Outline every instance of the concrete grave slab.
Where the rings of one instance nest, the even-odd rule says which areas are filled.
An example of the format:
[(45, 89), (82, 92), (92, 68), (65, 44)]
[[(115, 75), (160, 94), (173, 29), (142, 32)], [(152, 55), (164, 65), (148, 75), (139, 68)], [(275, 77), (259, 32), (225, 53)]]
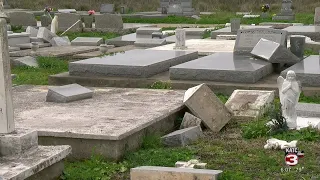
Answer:
[(229, 110), (219, 99), (211, 90), (208, 86), (204, 84), (200, 84), (200, 85), (188, 89), (185, 93), (184, 99), (184, 103), (195, 116), (199, 117), (208, 128), (214, 132), (218, 132), (228, 123), (232, 116), (232, 114)]
[(310, 37), (311, 39), (315, 41), (320, 40), (320, 26), (291, 26), (284, 29), (282, 29), (288, 32), (288, 35), (302, 35)]
[(178, 64), (192, 60), (197, 58), (198, 56), (197, 52), (191, 51), (175, 51), (139, 50), (131, 50), (123, 53), (117, 54), (114, 56), (106, 56), (100, 57), (79, 61), (69, 63), (69, 75), (86, 76), (100, 76), (123, 77), (127, 77), (146, 78), (159, 73), (167, 71), (170, 67)]
[(30, 37), (37, 37), (38, 31), (39, 30), (31, 26), (28, 26), (26, 30), (26, 33), (30, 34)]
[(104, 42), (103, 38), (87, 37), (77, 37), (77, 38), (72, 41), (71, 40), (71, 45), (74, 46), (99, 46)]
[(18, 47), (13, 47), (9, 46), (9, 52), (20, 51), (20, 48)]
[(18, 44), (29, 43), (30, 43), (30, 34), (26, 33), (14, 33), (12, 34), (8, 34), (8, 45), (10, 46), (14, 46)]
[(162, 32), (162, 29), (157, 27), (141, 27), (136, 30), (136, 34), (141, 35), (139, 34), (144, 35), (150, 35), (151, 38), (152, 33), (155, 32)]
[(248, 118), (253, 119), (260, 117), (270, 108), (274, 100), (275, 95), (274, 91), (269, 91), (249, 90), (235, 90), (231, 96), (229, 98), (225, 105), (233, 113), (235, 117), (240, 119), (244, 118)]
[(144, 179), (153, 180), (161, 180), (159, 179), (168, 180), (174, 180), (172, 179), (181, 180), (195, 180), (193, 179), (202, 180), (217, 180), (222, 171), (218, 170), (197, 169), (185, 168), (162, 167), (151, 166), (140, 166), (142, 167), (132, 168), (130, 171), (130, 179), (133, 180), (146, 180)]
[(317, 55), (312, 55), (310, 56), (296, 64), (281, 72), (281, 74), (284, 78), (286, 75), (286, 74), (289, 70), (293, 70), (296, 74), (297, 79), (302, 83), (302, 86), (315, 87), (316, 87), (320, 86), (319, 75), (320, 77), (320, 63), (319, 56)]
[(142, 141), (142, 137), (147, 133), (155, 133), (159, 132), (161, 135), (169, 130), (173, 130), (174, 126), (174, 120), (182, 110), (184, 108), (182, 100), (184, 91), (139, 89), (103, 88), (93, 88), (95, 94), (92, 99), (88, 99), (84, 101), (77, 101), (66, 104), (65, 103), (57, 104), (44, 101), (48, 90), (47, 86), (17, 86), (13, 88), (13, 98), (15, 109), (16, 126), (31, 129), (37, 130), (39, 135), (39, 144), (44, 145), (56, 145), (69, 144), (73, 147), (73, 152), (72, 156), (76, 158), (90, 158), (92, 154), (92, 147), (96, 147), (95, 152), (111, 159), (118, 159), (128, 150), (133, 150), (138, 148)]
[(254, 29), (238, 30), (237, 35), (237, 37), (234, 49), (234, 53), (237, 54), (250, 55), (250, 53), (256, 45), (260, 40), (262, 38), (272, 41), (276, 42), (285, 47), (287, 47), (287, 32), (283, 30), (279, 30), (266, 28), (258, 28)]
[(46, 98), (46, 102), (68, 103), (71, 102), (86, 99), (92, 98), (93, 96), (93, 91), (77, 84), (72, 84), (63, 86), (55, 87), (50, 87), (47, 94)]
[(71, 56), (76, 54), (90, 52), (99, 50), (99, 47), (89, 46), (65, 46), (57, 47), (59, 46), (55, 47), (51, 47), (41, 48), (36, 51), (34, 55), (33, 53), (32, 55), (31, 50), (24, 50), (20, 51), (10, 52), (10, 56), (13, 57), (21, 57), (33, 55), (42, 56), (61, 57)]
[(217, 53), (212, 55), (207, 56), (188, 62), (171, 67), (169, 71), (171, 80), (183, 80), (206, 81), (231, 82), (254, 83), (272, 73), (273, 69), (272, 64), (263, 60), (258, 59), (248, 56), (243, 56), (235, 55), (232, 53)]
[(300, 61), (300, 58), (299, 58), (295, 55), (287, 48), (280, 44), (266, 39), (261, 38), (251, 52), (252, 55), (263, 59), (266, 60), (271, 63), (296, 63)]
[(13, 60), (14, 67), (15, 66), (24, 66), (33, 67), (37, 67), (39, 66), (37, 61), (36, 58), (30, 56), (27, 56), (19, 58)]
[[(216, 39), (217, 35), (236, 35), (236, 33), (231, 31), (231, 27), (227, 27), (223, 28), (220, 29), (216, 30), (215, 30), (211, 32), (211, 39)], [(241, 25), (240, 28), (242, 30), (251, 29), (270, 28), (273, 26), (257, 26), (245, 25)]]
[(137, 39), (137, 40), (134, 44), (135, 46), (140, 47), (148, 47), (148, 48), (161, 46), (166, 44), (166, 40), (164, 39)]
[(61, 37), (53, 37), (51, 40), (52, 47), (53, 46), (70, 46), (71, 44), (70, 40), (69, 40), (68, 36), (65, 36)]
[(306, 103), (298, 103), (296, 106), (297, 114), (298, 116), (305, 117), (320, 117), (320, 104)]
[(31, 26), (37, 26), (37, 20), (35, 18), (34, 14), (30, 12), (16, 11), (14, 12), (9, 12), (7, 13), (8, 17), (10, 20), (10, 25), (15, 26), (26, 26), (24, 27)]
[(218, 40), (236, 40), (237, 35), (217, 35), (216, 38)]
[(33, 42), (44, 43), (44, 40), (37, 37), (30, 37), (30, 42), (32, 43)]
[(172, 147), (185, 146), (190, 144), (196, 141), (200, 138), (204, 136), (200, 126), (193, 126), (195, 127), (191, 127), (183, 129), (178, 130), (166, 135), (162, 137), (161, 138), (163, 144), (167, 146)]
[[(106, 40), (106, 43), (110, 45), (113, 45), (117, 47), (130, 45), (134, 45), (135, 41), (139, 38), (149, 38), (146, 36), (142, 36), (144, 37), (140, 36), (138, 38), (136, 33), (131, 33), (133, 34), (129, 34), (122, 36)], [(151, 39), (151, 36), (150, 37)]]
[(201, 124), (202, 120), (199, 118), (187, 112), (186, 112), (183, 118), (181, 125), (180, 124), (180, 129), (181, 129), (197, 126), (201, 126)]
[[(32, 43), (27, 43), (23, 44), (16, 44), (15, 46), (20, 48), (21, 50), (30, 49), (32, 48)], [(37, 44), (39, 45), (39, 48), (49, 47), (52, 45), (49, 43), (38, 42)]]
[[(234, 44), (235, 46), (235, 41), (233, 40), (222, 40), (202, 39), (189, 39), (191, 40), (186, 40), (186, 43), (187, 49), (183, 50), (184, 51), (198, 51), (198, 54), (202, 56), (207, 55), (209, 55), (220, 52), (233, 52)], [(165, 45), (148, 49), (146, 50), (174, 50), (175, 44), (169, 44)]]

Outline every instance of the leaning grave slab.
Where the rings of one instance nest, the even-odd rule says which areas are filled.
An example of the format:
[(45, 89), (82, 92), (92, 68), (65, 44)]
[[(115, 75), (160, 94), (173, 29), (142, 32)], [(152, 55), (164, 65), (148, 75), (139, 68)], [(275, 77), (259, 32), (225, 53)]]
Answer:
[(235, 55), (232, 53), (222, 52), (207, 56), (175, 66), (171, 67), (169, 72), (171, 80), (184, 80), (207, 81), (229, 82), (248, 83), (254, 83), (273, 72), (272, 64), (263, 60), (257, 59), (249, 56), (245, 56)]
[(166, 71), (172, 66), (192, 60), (197, 58), (198, 56), (197, 52), (193, 51), (172, 51), (142, 50), (139, 49), (127, 51), (123, 53), (119, 53), (113, 56), (106, 56), (93, 58), (69, 63), (69, 74), (75, 76), (98, 76), (121, 77), (142, 78), (146, 78)]
[(281, 74), (284, 78), (286, 75), (286, 74), (289, 70), (293, 70), (296, 74), (297, 78), (302, 84), (303, 86), (314, 87), (318, 87), (320, 86), (320, 82), (319, 78), (320, 74), (320, 60), (318, 55), (311, 55), (298, 63), (281, 72)]
[(161, 91), (146, 89), (99, 88), (89, 88), (95, 91), (93, 98), (74, 102), (60, 104), (44, 101), (48, 90), (47, 86), (16, 86), (13, 90), (13, 98), (15, 108), (16, 126), (30, 129), (37, 130), (39, 135), (39, 144), (44, 145), (50, 145), (71, 144), (73, 151), (71, 157), (81, 159), (91, 157), (93, 148), (96, 147), (95, 152), (101, 154), (105, 157), (112, 159), (119, 159), (125, 152), (137, 149), (141, 143), (142, 137), (147, 133), (163, 132), (162, 135), (170, 130), (174, 130), (174, 119), (184, 112), (183, 99), (184, 91), (165, 90)]

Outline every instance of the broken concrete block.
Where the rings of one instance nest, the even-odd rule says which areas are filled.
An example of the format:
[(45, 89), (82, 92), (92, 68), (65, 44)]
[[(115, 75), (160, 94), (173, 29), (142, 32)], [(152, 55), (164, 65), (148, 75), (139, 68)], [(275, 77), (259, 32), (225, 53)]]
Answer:
[(249, 90), (235, 90), (226, 103), (226, 107), (233, 113), (235, 117), (246, 118), (246, 117), (251, 118), (257, 118), (262, 116), (271, 106), (274, 100), (275, 95), (273, 91), (269, 91)]
[(262, 38), (256, 45), (251, 52), (252, 55), (263, 59), (266, 60), (271, 63), (296, 63), (300, 61), (300, 58), (299, 58), (295, 55), (288, 49), (284, 46), (279, 44), (280, 43), (275, 42), (265, 39)]
[(37, 37), (38, 31), (39, 30), (33, 27), (29, 26), (28, 26), (26, 30), (27, 31), (25, 32), (30, 34), (30, 37)]
[(48, 42), (50, 43), (53, 37), (57, 37), (57, 35), (53, 33), (46, 28), (44, 27), (40, 27), (38, 31), (37, 37), (41, 39), (43, 39), (43, 41)]
[(53, 37), (51, 41), (52, 46), (70, 46), (71, 44), (69, 39), (68, 36), (65, 36), (61, 37)]
[(66, 103), (79, 100), (85, 99), (92, 98), (93, 94), (93, 91), (77, 84), (71, 84), (69, 85), (62, 86), (56, 87), (50, 87), (47, 94), (46, 98), (46, 102), (51, 102)]
[(199, 118), (187, 112), (186, 112), (183, 118), (180, 128), (181, 129), (197, 126), (201, 126), (201, 124), (202, 120)]
[(183, 129), (176, 131), (164, 136), (161, 138), (164, 145), (172, 147), (179, 146), (185, 146), (197, 140), (201, 137), (203, 136), (203, 131), (202, 133), (201, 127), (197, 126), (193, 127), (191, 127), (189, 128)]
[(190, 110), (193, 114), (201, 119), (205, 125), (206, 126), (214, 132), (219, 132), (229, 121), (232, 117), (232, 113), (229, 110), (211, 90), (207, 85), (203, 84), (202, 84), (189, 89), (185, 92), (184, 101), (184, 103)]
[(143, 167), (132, 168), (130, 171), (130, 179), (133, 180), (196, 180), (194, 179), (201, 180), (217, 180), (219, 176), (222, 172), (221, 170), (215, 170), (199, 169), (183, 168), (165, 167), (145, 166), (141, 166)]
[(36, 59), (36, 58), (30, 56), (27, 56), (19, 58), (13, 60), (14, 67), (15, 66), (24, 66), (35, 67), (39, 67), (38, 63)]

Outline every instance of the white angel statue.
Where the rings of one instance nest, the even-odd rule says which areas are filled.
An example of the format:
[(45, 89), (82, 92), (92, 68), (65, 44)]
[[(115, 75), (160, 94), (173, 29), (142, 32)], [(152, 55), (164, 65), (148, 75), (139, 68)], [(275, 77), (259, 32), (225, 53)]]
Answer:
[(281, 104), (282, 112), (283, 117), (286, 118), (287, 126), (288, 124), (289, 129), (296, 129), (297, 127), (297, 121), (296, 104), (298, 103), (301, 91), (300, 81), (299, 83), (296, 79), (296, 75), (294, 71), (291, 70), (287, 72), (286, 79), (280, 76), (278, 77), (277, 82), (279, 90), (279, 95)]

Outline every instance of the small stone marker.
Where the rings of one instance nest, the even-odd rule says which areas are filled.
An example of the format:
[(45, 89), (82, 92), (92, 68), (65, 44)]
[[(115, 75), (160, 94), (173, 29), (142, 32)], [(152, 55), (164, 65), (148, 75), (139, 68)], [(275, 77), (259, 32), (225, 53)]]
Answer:
[(199, 118), (187, 112), (186, 112), (183, 118), (180, 128), (181, 129), (197, 126), (201, 126), (201, 124), (202, 120)]
[(195, 159), (193, 159), (187, 162), (179, 161), (178, 160), (175, 164), (175, 167), (180, 168), (189, 168), (202, 169), (206, 169), (206, 167), (207, 163), (200, 163), (199, 160)]
[(315, 8), (314, 23), (314, 25), (319, 26), (320, 24), (320, 7), (316, 7), (318, 8)]
[(176, 32), (175, 37), (176, 35), (175, 49), (184, 49), (188, 48), (186, 46), (186, 30), (184, 29), (178, 28), (177, 30), (176, 28)]
[(237, 32), (240, 28), (241, 19), (239, 18), (234, 18), (230, 20), (231, 28), (231, 32)]
[(197, 179), (198, 180), (217, 180), (222, 171), (218, 170), (197, 169), (183, 168), (162, 167), (148, 166), (141, 166), (143, 167), (132, 168), (130, 171), (130, 179), (133, 180), (193, 180)]
[(17, 58), (19, 59), (14, 59), (13, 62), (14, 66), (24, 66), (33, 67), (37, 67), (39, 66), (37, 61), (34, 57), (28, 56), (24, 56), (26, 57)]
[(286, 47), (282, 46), (278, 43), (264, 39), (261, 39), (253, 49), (251, 53), (253, 55), (261, 58), (270, 62), (271, 63), (296, 63), (300, 61), (300, 59), (296, 56), (289, 50)]
[(81, 100), (85, 99), (92, 98), (93, 94), (93, 91), (90, 90), (77, 84), (69, 84), (71, 85), (67, 85), (58, 87), (50, 87), (47, 94), (46, 98), (46, 102), (51, 102), (66, 103), (74, 101)]
[(64, 36), (62, 37), (53, 37), (51, 41), (52, 46), (70, 46), (71, 44), (70, 40), (69, 40), (68, 36)]
[(71, 40), (71, 45), (74, 46), (99, 46), (104, 42), (103, 38), (95, 37), (97, 38), (93, 37), (77, 37), (77, 38), (72, 41)]
[(232, 117), (232, 113), (229, 110), (211, 90), (207, 85), (203, 84), (202, 84), (189, 89), (185, 92), (184, 101), (184, 103), (190, 110), (193, 114), (203, 120), (204, 124), (210, 129), (214, 132), (218, 132), (229, 122)]
[(26, 30), (27, 31), (25, 32), (30, 34), (30, 37), (37, 37), (38, 31), (39, 30), (33, 27), (29, 26), (28, 26)]
[(164, 136), (161, 138), (164, 145), (171, 147), (181, 146), (185, 146), (197, 140), (201, 137), (203, 136), (203, 131), (202, 133), (201, 127), (197, 126), (193, 127), (192, 127), (184, 129), (178, 130), (169, 134)]
[(287, 31), (273, 29), (267, 28), (257, 28), (253, 29), (242, 29), (237, 32), (237, 36), (236, 41), (234, 48), (234, 53), (237, 54), (242, 54), (249, 55), (252, 50), (260, 40), (262, 38), (272, 41), (276, 42), (285, 47), (287, 47)]
[(150, 47), (148, 48), (154, 47), (161, 46), (166, 44), (166, 39), (141, 39), (139, 38), (134, 44), (135, 46), (140, 47)]
[(14, 123), (14, 115), (12, 97), (12, 82), (11, 73), (8, 41), (7, 32), (6, 34), (7, 29), (6, 25), (7, 25), (5, 18), (0, 18), (0, 38), (1, 42), (0, 47), (0, 55), (1, 53), (0, 62), (0, 98), (1, 96), (0, 103), (0, 134), (5, 133), (9, 133), (13, 132), (15, 128)]
[(228, 109), (233, 112), (234, 116), (238, 118), (254, 118), (261, 117), (271, 106), (274, 100), (275, 95), (274, 91), (270, 91), (248, 90), (235, 90), (225, 104)]
[(57, 37), (57, 35), (53, 33), (46, 28), (44, 27), (40, 27), (38, 32), (37, 37), (44, 40), (46, 42), (51, 42), (51, 41), (53, 37)]
[(305, 58), (304, 57), (304, 54), (306, 38), (305, 36), (304, 36), (295, 35), (290, 37), (290, 51), (295, 55), (301, 59)]

